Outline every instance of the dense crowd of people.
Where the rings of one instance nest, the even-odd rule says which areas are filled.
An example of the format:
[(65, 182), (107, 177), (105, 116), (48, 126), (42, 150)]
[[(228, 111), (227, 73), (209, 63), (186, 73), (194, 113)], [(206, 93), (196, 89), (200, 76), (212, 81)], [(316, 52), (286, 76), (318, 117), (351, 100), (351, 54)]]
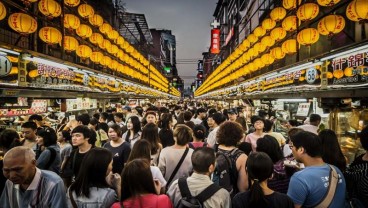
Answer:
[(142, 107), (124, 107), (118, 112), (114, 109), (93, 114), (82, 114), (71, 120), (62, 119), (55, 129), (45, 124), (41, 115), (32, 115), (21, 127), (21, 137), (14, 129), (6, 129), (0, 132), (0, 148), (2, 155), (0, 162), (3, 172), (0, 176), (0, 186), (1, 190), (0, 207), (110, 207), (117, 208), (206, 207), (210, 208), (270, 207), (280, 208), (295, 207), (368, 207), (368, 126), (358, 134), (361, 145), (367, 152), (357, 157), (350, 165), (342, 153), (336, 133), (321, 124), (321, 115), (311, 114), (303, 126), (293, 119), (280, 126), (285, 129), (287, 135), (277, 132), (275, 121), (264, 114), (255, 115), (250, 118), (250, 126), (241, 108), (219, 109), (204, 105), (196, 107), (184, 104), (159, 107), (149, 104)]

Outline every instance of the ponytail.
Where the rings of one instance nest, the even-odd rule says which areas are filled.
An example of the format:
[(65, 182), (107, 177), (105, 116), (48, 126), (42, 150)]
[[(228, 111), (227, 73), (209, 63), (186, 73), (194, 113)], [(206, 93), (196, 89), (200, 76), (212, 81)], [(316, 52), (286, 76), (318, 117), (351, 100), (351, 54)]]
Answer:
[(258, 179), (254, 179), (249, 192), (250, 194), (249, 201), (248, 203), (249, 207), (267, 207), (267, 202), (264, 195), (262, 188)]

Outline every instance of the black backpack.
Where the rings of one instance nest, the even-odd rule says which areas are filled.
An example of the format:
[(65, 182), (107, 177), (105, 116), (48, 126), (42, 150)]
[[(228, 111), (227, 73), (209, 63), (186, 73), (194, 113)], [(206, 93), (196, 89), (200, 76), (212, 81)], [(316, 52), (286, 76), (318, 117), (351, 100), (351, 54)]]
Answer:
[(235, 196), (236, 193), (238, 193), (237, 183), (238, 177), (238, 172), (236, 168), (236, 159), (238, 155), (243, 153), (242, 151), (237, 148), (235, 148), (231, 151), (229, 156), (220, 151), (217, 151), (216, 156), (216, 165), (212, 180), (215, 184), (225, 189), (229, 192), (231, 196)]
[(208, 199), (214, 195), (215, 193), (221, 189), (222, 188), (216, 185), (217, 184), (212, 184), (205, 189), (199, 194), (196, 196), (192, 196), (188, 187), (187, 181), (186, 178), (180, 178), (178, 181), (179, 188), (182, 198), (179, 202), (176, 208), (204, 208), (203, 203)]

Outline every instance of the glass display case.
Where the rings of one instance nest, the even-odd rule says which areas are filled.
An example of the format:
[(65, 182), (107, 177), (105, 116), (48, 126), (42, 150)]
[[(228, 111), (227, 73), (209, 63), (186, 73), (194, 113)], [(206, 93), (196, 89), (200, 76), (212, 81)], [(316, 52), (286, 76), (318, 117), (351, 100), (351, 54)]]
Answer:
[(329, 120), (329, 124), (336, 133), (343, 153), (347, 160), (348, 164), (349, 164), (358, 156), (366, 152), (361, 146), (360, 140), (358, 135), (364, 126), (368, 124), (368, 109), (358, 109), (346, 110), (336, 109), (330, 113)]

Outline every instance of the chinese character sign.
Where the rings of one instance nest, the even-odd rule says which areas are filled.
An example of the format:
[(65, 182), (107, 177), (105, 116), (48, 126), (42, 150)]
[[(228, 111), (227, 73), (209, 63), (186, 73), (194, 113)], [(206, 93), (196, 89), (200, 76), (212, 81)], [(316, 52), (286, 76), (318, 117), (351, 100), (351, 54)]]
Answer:
[(211, 32), (211, 53), (214, 54), (218, 54), (220, 51), (220, 30), (218, 29), (212, 29)]

